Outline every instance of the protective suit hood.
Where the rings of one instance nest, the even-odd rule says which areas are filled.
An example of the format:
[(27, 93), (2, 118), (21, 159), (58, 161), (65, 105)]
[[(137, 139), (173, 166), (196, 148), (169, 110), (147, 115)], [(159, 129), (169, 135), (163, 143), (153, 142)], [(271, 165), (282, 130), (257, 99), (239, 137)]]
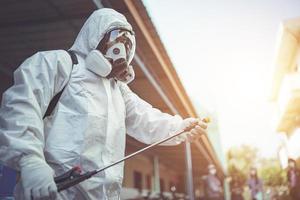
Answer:
[[(112, 9), (107, 8), (103, 8), (93, 12), (90, 16), (86, 21), (80, 31), (73, 45), (70, 49), (80, 54), (85, 57), (86, 57), (88, 53), (95, 49), (108, 31), (118, 28), (123, 28), (132, 31), (132, 27), (126, 20), (125, 16)], [(133, 44), (134, 46), (137, 44)]]

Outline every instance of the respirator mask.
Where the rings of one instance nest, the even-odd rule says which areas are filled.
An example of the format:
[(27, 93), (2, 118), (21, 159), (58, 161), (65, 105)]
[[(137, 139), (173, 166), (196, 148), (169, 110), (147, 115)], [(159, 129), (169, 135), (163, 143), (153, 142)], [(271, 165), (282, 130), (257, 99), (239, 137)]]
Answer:
[(133, 59), (135, 48), (135, 38), (133, 32), (123, 29), (116, 29), (106, 33), (104, 37), (101, 41), (96, 49), (91, 51), (87, 56), (85, 60), (86, 65), (89, 70), (101, 76), (109, 79), (112, 78), (127, 83), (131, 82), (134, 78), (135, 75), (132, 66), (128, 63)]

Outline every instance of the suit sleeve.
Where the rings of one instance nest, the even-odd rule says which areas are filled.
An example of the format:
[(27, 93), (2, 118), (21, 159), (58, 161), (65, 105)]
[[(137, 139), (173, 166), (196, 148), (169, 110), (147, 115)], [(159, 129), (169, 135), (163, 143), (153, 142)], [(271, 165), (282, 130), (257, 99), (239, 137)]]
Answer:
[(22, 157), (27, 155), (34, 156), (44, 159), (43, 151), (44, 145), (44, 135), (43, 116), (45, 113), (49, 103), (55, 94), (61, 91), (64, 86), (67, 82), (72, 68), (72, 62), (67, 52), (62, 50), (56, 50), (58, 51), (39, 52), (30, 57), (23, 62), (14, 73), (14, 84), (3, 94), (0, 112), (0, 159), (3, 164), (18, 170), (19, 168), (19, 162)]
[[(126, 125), (127, 133), (131, 136), (140, 141), (147, 144), (150, 144), (170, 136), (180, 129), (183, 119), (177, 115), (173, 116), (169, 114), (164, 113), (157, 109), (152, 107), (150, 104), (143, 100), (130, 90), (126, 84), (121, 84), (120, 88), (123, 95), (125, 101), (126, 111)], [(167, 142), (163, 145), (175, 145), (179, 143), (174, 139)]]

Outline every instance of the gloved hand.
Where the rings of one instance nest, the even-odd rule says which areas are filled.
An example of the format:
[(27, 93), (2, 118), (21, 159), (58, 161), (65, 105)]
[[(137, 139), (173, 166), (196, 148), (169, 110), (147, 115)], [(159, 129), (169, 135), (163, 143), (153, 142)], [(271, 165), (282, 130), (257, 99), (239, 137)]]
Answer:
[(50, 200), (56, 199), (57, 193), (57, 189), (56, 185), (54, 181), (54, 172), (50, 166), (42, 159), (38, 157), (32, 156), (24, 156), (20, 161), (21, 177), (22, 185), (24, 189), (24, 195), (26, 200), (32, 200), (52, 199)]
[(188, 118), (184, 119), (180, 127), (180, 130), (183, 130), (190, 127), (195, 126), (191, 130), (180, 135), (175, 139), (179, 142), (182, 142), (186, 140), (186, 139), (190, 142), (197, 140), (197, 139), (202, 136), (200, 135), (207, 134), (206, 130), (208, 121), (204, 120), (201, 120), (197, 118)]

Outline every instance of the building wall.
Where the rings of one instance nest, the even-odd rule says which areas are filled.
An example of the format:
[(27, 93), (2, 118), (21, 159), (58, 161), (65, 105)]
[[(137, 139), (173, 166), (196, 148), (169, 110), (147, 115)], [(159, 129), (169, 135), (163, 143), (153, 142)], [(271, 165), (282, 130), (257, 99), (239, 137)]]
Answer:
[(142, 175), (142, 189), (148, 189), (148, 190), (152, 188), (152, 183), (151, 184), (151, 188), (148, 188), (147, 185), (146, 180), (146, 176), (150, 176), (151, 178), (151, 182), (154, 182), (153, 181), (153, 165), (150, 159), (144, 156), (136, 156), (136, 157), (126, 161), (125, 163), (124, 170), (124, 177), (123, 186), (129, 188), (134, 188), (134, 171), (140, 172)]
[[(130, 188), (136, 188), (137, 183), (136, 185), (134, 178), (136, 172), (140, 173), (142, 176), (141, 180), (142, 184), (141, 185), (143, 190), (153, 190), (154, 186), (154, 167), (152, 158), (142, 155), (140, 155), (125, 162), (123, 187)], [(166, 192), (170, 191), (170, 187), (174, 185), (175, 186), (180, 187), (179, 184), (179, 179), (180, 175), (178, 173), (171, 169), (161, 162), (159, 163), (160, 187), (165, 192)]]
[(15, 171), (11, 169), (4, 166), (0, 165), (0, 199), (4, 199), (5, 197), (9, 197), (13, 196), (13, 190), (16, 183), (17, 178), (16, 173)]
[(180, 175), (171, 169), (167, 167), (163, 164), (161, 164), (160, 167), (160, 176), (163, 181), (164, 179), (164, 186), (160, 185), (161, 189), (163, 186), (164, 190), (162, 191), (171, 191), (171, 187), (176, 186), (174, 187), (178, 188), (180, 187), (179, 182), (180, 184)]
[(274, 108), (277, 114), (274, 120), (275, 127), (281, 139), (281, 144), (278, 150), (278, 156), (283, 168), (287, 167), (287, 161), (288, 157), (299, 158), (300, 154), (299, 142), (300, 136), (299, 124), (300, 124), (300, 76), (300, 36), (300, 18), (293, 19), (290, 19), (283, 22), (280, 28), (276, 52), (274, 77), (273, 83), (271, 99), (274, 103)]

